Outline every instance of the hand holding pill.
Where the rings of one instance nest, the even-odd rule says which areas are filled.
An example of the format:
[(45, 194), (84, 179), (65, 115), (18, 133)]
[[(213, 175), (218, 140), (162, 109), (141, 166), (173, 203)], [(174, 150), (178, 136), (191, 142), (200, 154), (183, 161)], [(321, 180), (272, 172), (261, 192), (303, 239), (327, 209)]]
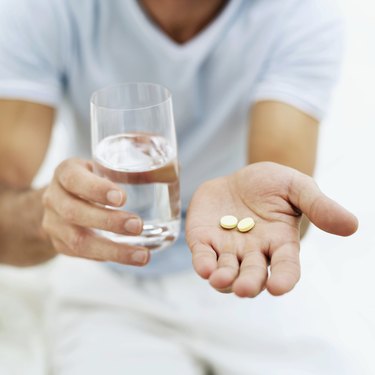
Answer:
[(302, 214), (305, 214), (312, 223), (326, 232), (347, 237), (356, 231), (358, 224), (356, 217), (334, 201), (323, 194), (312, 178), (293, 169), (274, 163), (262, 162), (249, 165), (232, 175), (211, 180), (203, 184), (195, 193), (189, 207), (186, 228), (186, 240), (192, 252), (194, 268), (199, 275), (208, 280), (215, 289), (224, 292), (232, 292), (241, 297), (254, 297), (265, 289), (274, 295), (281, 295), (292, 290), (300, 277), (299, 249), (300, 235), (299, 228)]

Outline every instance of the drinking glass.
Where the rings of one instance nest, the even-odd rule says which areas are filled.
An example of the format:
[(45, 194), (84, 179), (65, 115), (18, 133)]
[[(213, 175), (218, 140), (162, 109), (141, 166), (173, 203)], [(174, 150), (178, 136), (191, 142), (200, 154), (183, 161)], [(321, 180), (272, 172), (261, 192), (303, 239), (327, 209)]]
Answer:
[(113, 209), (119, 209), (134, 213), (140, 216), (144, 223), (142, 233), (138, 236), (122, 235), (104, 231), (97, 231), (102, 235), (116, 242), (145, 247), (152, 249), (163, 249), (175, 241), (180, 230), (180, 205), (179, 176), (177, 156), (177, 146), (171, 94), (166, 88), (160, 85), (151, 83), (125, 83), (100, 89), (92, 94), (91, 101), (91, 130), (92, 152), (95, 173), (116, 183), (125, 191), (127, 197), (125, 206), (121, 208), (107, 207)]

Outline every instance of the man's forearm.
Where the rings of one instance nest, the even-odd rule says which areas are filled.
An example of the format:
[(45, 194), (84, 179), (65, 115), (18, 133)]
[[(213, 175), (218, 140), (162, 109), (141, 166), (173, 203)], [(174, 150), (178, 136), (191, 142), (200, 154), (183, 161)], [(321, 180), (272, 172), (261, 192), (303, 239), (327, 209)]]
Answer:
[(0, 263), (19, 266), (29, 266), (41, 263), (53, 257), (54, 255), (53, 247), (48, 238), (41, 229), (41, 225), (43, 214), (42, 199), (43, 189), (37, 190), (15, 190), (4, 186), (0, 186)]

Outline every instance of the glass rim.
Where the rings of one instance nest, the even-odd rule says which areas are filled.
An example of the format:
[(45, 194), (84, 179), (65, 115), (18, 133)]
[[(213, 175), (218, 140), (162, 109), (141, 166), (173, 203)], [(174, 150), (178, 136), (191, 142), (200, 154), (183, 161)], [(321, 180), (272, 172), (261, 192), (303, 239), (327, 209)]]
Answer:
[[(91, 95), (90, 100), (90, 104), (94, 106), (99, 109), (109, 111), (135, 111), (149, 109), (157, 107), (166, 103), (172, 99), (172, 95), (169, 89), (162, 85), (157, 83), (149, 82), (139, 82), (133, 81), (135, 82), (126, 82), (109, 85), (98, 89), (94, 91)], [(100, 92), (116, 88), (124, 86), (137, 86), (135, 85), (152, 86), (162, 88), (166, 93), (166, 99), (159, 102), (160, 103), (140, 107), (134, 108), (113, 108), (103, 105), (99, 105), (94, 102), (95, 98)]]

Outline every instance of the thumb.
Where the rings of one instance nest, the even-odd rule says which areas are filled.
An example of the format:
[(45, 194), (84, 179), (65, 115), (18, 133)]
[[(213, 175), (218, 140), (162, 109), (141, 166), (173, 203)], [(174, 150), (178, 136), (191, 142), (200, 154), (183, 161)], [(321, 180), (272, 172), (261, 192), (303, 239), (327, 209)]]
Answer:
[(356, 232), (358, 225), (358, 219), (351, 213), (339, 204), (322, 193), (315, 181), (311, 177), (297, 171), (292, 182), (289, 194), (289, 199), (292, 204), (308, 217), (311, 222), (319, 228), (330, 233), (342, 236), (349, 236)]

